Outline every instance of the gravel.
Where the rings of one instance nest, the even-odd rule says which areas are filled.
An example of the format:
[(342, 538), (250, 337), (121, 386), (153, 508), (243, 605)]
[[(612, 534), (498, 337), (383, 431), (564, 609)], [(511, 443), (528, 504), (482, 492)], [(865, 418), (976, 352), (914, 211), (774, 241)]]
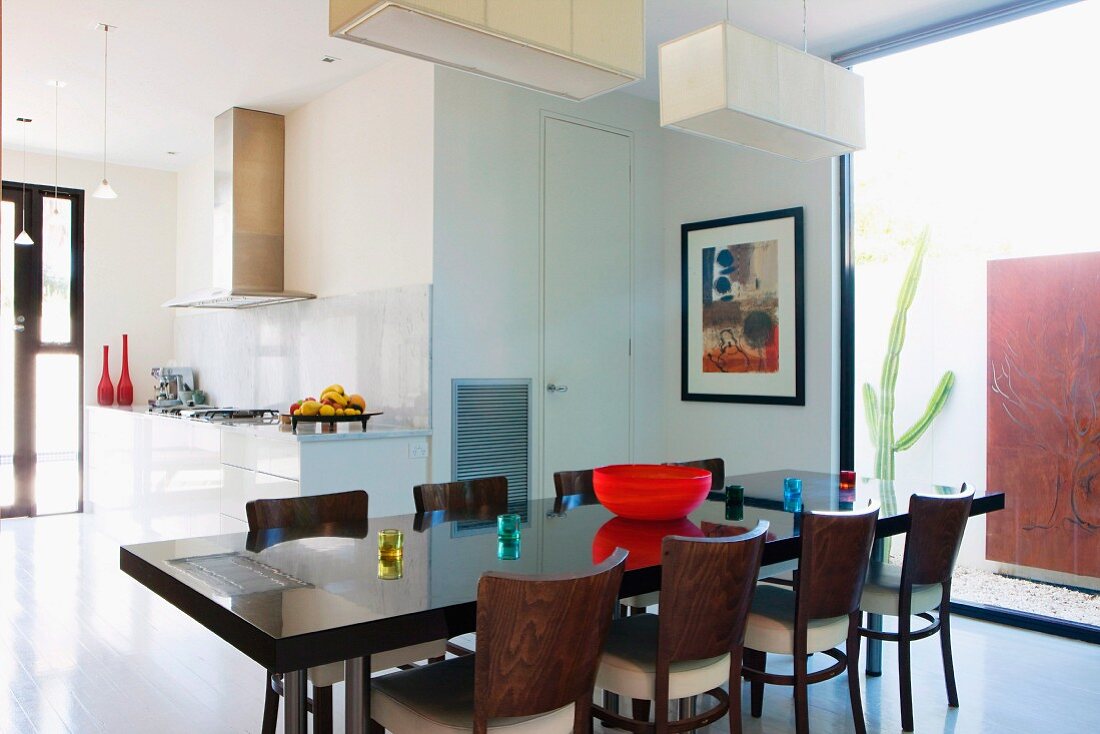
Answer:
[(967, 601), (1016, 610), (1100, 627), (1100, 592), (1092, 593), (1075, 590), (1052, 584), (1009, 577), (987, 571), (961, 566), (956, 567), (952, 585), (952, 598), (959, 601)]

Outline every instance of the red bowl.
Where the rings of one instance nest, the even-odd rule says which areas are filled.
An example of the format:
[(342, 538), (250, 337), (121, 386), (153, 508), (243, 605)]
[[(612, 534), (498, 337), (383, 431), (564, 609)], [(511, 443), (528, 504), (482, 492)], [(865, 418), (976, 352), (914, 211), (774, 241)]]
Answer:
[(594, 564), (599, 564), (614, 552), (617, 546), (629, 551), (626, 561), (626, 568), (630, 570), (661, 565), (661, 549), (663, 538), (671, 535), (693, 537), (704, 537), (704, 532), (687, 518), (661, 521), (645, 521), (616, 517), (607, 521), (594, 535), (592, 543), (592, 556)]
[(670, 520), (684, 517), (699, 506), (708, 495), (712, 482), (711, 473), (707, 470), (681, 466), (636, 464), (632, 465), (618, 465), (596, 468), (593, 475), (593, 484), (596, 496), (607, 509), (619, 516), (639, 520)]

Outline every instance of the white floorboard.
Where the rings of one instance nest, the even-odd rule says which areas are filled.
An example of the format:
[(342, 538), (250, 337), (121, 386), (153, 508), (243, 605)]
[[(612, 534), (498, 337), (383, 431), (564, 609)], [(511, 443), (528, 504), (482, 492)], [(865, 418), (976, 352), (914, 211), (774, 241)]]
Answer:
[[(68, 515), (27, 520), (4, 520), (0, 526), (0, 687), (0, 732), (40, 732), (168, 734), (259, 732), (262, 709), (264, 670), (118, 570), (119, 544), (154, 539), (132, 526), (114, 526), (102, 515)], [(914, 678), (917, 732), (1033, 734), (1100, 731), (1100, 647), (965, 619), (956, 619), (954, 630), (956, 666), (962, 708), (950, 711), (946, 705), (937, 639), (931, 638), (914, 646)], [(884, 677), (862, 681), (870, 732), (900, 732), (895, 651), (886, 645)], [(852, 731), (846, 685), (842, 677), (810, 688), (811, 728), (815, 734)], [(768, 687), (762, 720), (750, 719), (745, 688), (745, 732), (793, 732), (793, 703), (789, 690)], [(342, 715), (342, 686), (336, 686), (337, 721)], [(726, 720), (706, 729), (715, 732), (728, 731)]]

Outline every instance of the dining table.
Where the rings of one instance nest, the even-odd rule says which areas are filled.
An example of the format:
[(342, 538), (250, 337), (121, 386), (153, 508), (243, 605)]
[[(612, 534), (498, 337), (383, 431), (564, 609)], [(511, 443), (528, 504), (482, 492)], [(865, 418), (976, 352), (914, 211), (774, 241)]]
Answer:
[[(841, 488), (836, 474), (787, 469), (726, 477), (726, 484), (743, 486), (743, 500), (734, 493), (713, 492), (685, 518), (662, 521), (631, 520), (614, 515), (589, 494), (509, 503), (509, 511), (520, 515), (520, 540), (498, 540), (496, 515), (485, 512), (424, 514), (371, 518), (366, 522), (159, 541), (120, 547), (120, 569), (272, 673), (282, 674), (285, 700), (284, 731), (288, 734), (307, 732), (307, 668), (343, 661), (345, 670), (345, 731), (355, 734), (369, 731), (371, 655), (475, 631), (477, 585), (487, 570), (536, 575), (584, 572), (619, 546), (630, 551), (619, 598), (660, 590), (660, 540), (667, 535), (722, 537), (749, 531), (760, 521), (769, 522), (761, 578), (795, 568), (799, 554), (801, 514), (808, 511), (841, 511), (878, 502), (875, 554), (885, 558), (885, 540), (909, 529), (908, 499), (911, 494), (949, 494), (959, 489), (920, 481), (859, 479), (853, 488)], [(378, 559), (377, 530), (398, 529), (405, 539), (401, 561)], [(1005, 508), (1003, 493), (977, 491), (971, 516)], [(877, 641), (868, 641), (868, 670), (875, 675), (880, 664)], [(784, 478), (802, 479), (799, 497), (784, 496)]]

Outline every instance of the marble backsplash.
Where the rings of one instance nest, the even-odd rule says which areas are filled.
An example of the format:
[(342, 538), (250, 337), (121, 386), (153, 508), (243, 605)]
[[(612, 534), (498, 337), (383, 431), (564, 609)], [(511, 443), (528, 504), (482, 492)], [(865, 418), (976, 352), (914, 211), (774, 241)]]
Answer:
[(175, 364), (194, 368), (199, 389), (206, 391), (210, 405), (272, 407), (285, 411), (293, 400), (312, 395), (331, 383), (341, 383), (347, 390), (363, 394), (370, 409), (385, 410), (385, 415), (374, 420), (382, 424), (427, 428), (430, 424), (430, 285), (416, 285), (236, 311), (219, 310), (180, 312), (175, 320), (174, 342)]

